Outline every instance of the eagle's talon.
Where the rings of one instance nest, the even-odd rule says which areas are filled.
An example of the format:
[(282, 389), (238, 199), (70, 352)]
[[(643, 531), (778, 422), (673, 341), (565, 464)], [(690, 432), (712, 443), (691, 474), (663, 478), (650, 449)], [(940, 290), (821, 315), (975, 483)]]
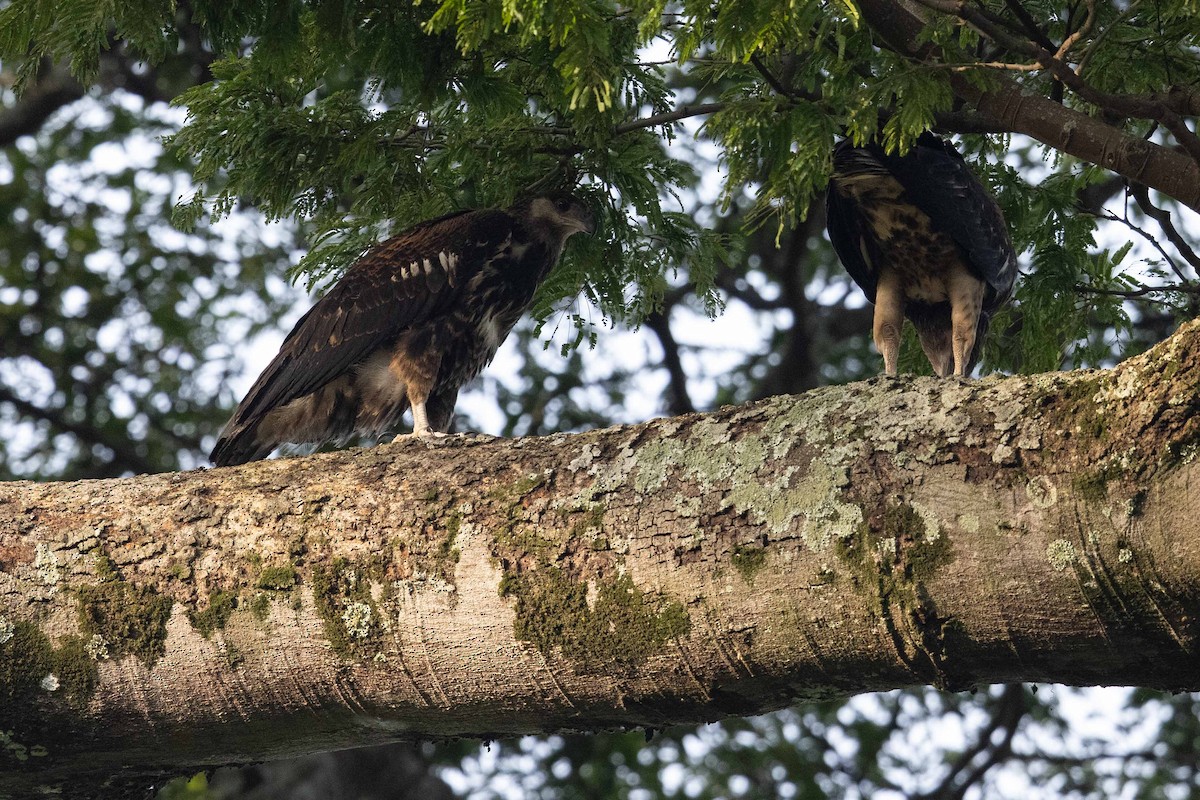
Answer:
[(415, 431), (398, 434), (392, 439), (392, 443), (400, 443), (408, 441), (435, 438), (443, 438), (453, 435), (444, 432), (428, 429), (421, 431)]

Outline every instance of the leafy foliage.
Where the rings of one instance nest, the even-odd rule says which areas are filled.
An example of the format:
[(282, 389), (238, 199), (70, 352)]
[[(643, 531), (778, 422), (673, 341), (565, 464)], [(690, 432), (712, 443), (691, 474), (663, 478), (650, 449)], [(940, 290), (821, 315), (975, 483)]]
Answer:
[(0, 439), (0, 473), (3, 477), (78, 478), (175, 469), (199, 464), (202, 441), (225, 417), (216, 399), (240, 365), (229, 344), (274, 322), (290, 295), (265, 290), (268, 277), (286, 257), (284, 249), (255, 242), (253, 228), (233, 237), (205, 226), (186, 236), (169, 227), (171, 203), (188, 184), (182, 164), (153, 141), (176, 124), (162, 110), (146, 112), (128, 97), (85, 101), (43, 129), (38, 138), (0, 153), (0, 342), (0, 416), (9, 432)]
[[(661, 306), (666, 275), (680, 269), (711, 312), (721, 304), (715, 280), (734, 240), (712, 234), (688, 214), (665, 214), (662, 202), (695, 185), (696, 172), (670, 150), (679, 118), (692, 115), (666, 81), (694, 86), (695, 105), (712, 113), (700, 134), (721, 149), (722, 209), (732, 209), (749, 188), (755, 199), (744, 218), (750, 230), (771, 220), (777, 237), (804, 216), (827, 182), (832, 141), (840, 132), (860, 141), (876, 136), (900, 152), (955, 108), (951, 67), (983, 86), (994, 81), (997, 65), (1011, 64), (1027, 90), (1060, 97), (1065, 106), (1104, 116), (1171, 86), (1195, 86), (1200, 79), (1197, 36), (1188, 0), (1148, 4), (1096, 3), (1082, 8), (1041, 0), (1021, 5), (989, 0), (966, 28), (948, 13), (932, 14), (923, 43), (943, 55), (924, 65), (878, 45), (857, 6), (847, 2), (639, 2), (624, 6), (604, 0), (455, 0), (418, 4), (259, 1), (235, 5), (197, 1), (193, 11), (222, 60), (213, 66), (214, 79), (182, 94), (189, 121), (171, 141), (178, 152), (195, 159), (197, 191), (176, 213), (176, 222), (191, 226), (207, 214), (223, 218), (240, 202), (250, 202), (269, 219), (298, 218), (312, 223), (314, 245), (295, 270), (313, 285), (335, 276), (367, 246), (389, 231), (457, 207), (507, 204), (520, 192), (576, 183), (598, 209), (604, 238), (574, 247), (563, 270), (543, 290), (536, 314), (546, 320), (559, 299), (582, 294), (608, 319), (636, 323)], [(1031, 266), (1015, 312), (1000, 322), (1020, 334), (985, 354), (990, 367), (1030, 370), (1111, 360), (1114, 351), (1094, 332), (1110, 323), (1127, 332), (1131, 321), (1121, 301), (1146, 288), (1094, 245), (1094, 220), (1075, 214), (1078, 192), (1102, 176), (1064, 161), (1040, 187), (995, 164), (997, 146), (968, 142), (1014, 224), (1014, 238)], [(33, 2), (14, 2), (0, 12), (0, 52), (66, 57), (85, 78), (95, 71), (97, 54), (109, 29), (154, 61), (173, 47), (172, 14), (156, 0), (114, 5), (69, 0), (58, 15), (39, 15)], [(1088, 83), (1064, 94), (1045, 65), (1029, 70), (1030, 49), (1069, 40), (1057, 55)], [(1109, 121), (1139, 136), (1163, 132), (1137, 113)], [(675, 71), (646, 54), (670, 50)], [(585, 324), (573, 339), (594, 341), (595, 331)]]

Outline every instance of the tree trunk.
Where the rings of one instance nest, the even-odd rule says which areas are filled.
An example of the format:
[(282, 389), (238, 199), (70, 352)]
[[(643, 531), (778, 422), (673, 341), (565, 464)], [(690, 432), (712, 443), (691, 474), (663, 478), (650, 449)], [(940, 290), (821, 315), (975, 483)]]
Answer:
[(75, 484), (0, 484), (0, 795), (20, 796), (46, 785), (82, 797), (98, 786), (87, 775), (145, 782), (155, 774), (412, 737), (460, 737), (660, 725), (763, 712), (800, 701), (925, 683), (953, 690), (991, 682), (1036, 681), (1199, 690), (1200, 500), (1189, 491), (1196, 467), (1199, 323), (1113, 370), (969, 381), (886, 377), (722, 410), (579, 434), (506, 441), (477, 436), (451, 437), (205, 471)]

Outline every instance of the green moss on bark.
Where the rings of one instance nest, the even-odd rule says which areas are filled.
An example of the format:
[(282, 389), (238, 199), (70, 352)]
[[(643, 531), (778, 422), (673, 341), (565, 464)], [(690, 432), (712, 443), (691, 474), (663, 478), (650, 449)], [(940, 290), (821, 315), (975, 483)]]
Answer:
[(755, 576), (765, 565), (767, 556), (765, 548), (752, 545), (738, 545), (733, 548), (730, 559), (734, 567), (748, 584), (752, 584)]
[(257, 621), (264, 622), (269, 618), (271, 601), (268, 594), (259, 592), (252, 600), (250, 604), (250, 610)]
[(595, 582), (595, 599), (590, 603), (587, 582), (573, 580), (563, 570), (545, 564), (538, 569), (518, 575), (506, 575), (499, 586), (500, 595), (515, 598), (514, 634), (520, 639), (531, 642), (546, 656), (557, 650), (580, 669), (601, 671), (612, 665), (628, 669), (638, 666), (672, 639), (687, 635), (690, 629), (690, 621), (681, 603), (643, 592), (625, 575)]
[(371, 655), (379, 652), (381, 644), (382, 620), (370, 590), (372, 580), (382, 580), (383, 574), (382, 567), (374, 563), (360, 563), (344, 558), (335, 558), (329, 565), (314, 566), (312, 577), (312, 590), (316, 610), (322, 621), (326, 636), (333, 650), (343, 657)]
[(264, 568), (259, 574), (256, 584), (257, 588), (276, 591), (284, 591), (292, 589), (297, 584), (297, 573), (295, 567), (290, 564), (285, 564)]
[(83, 705), (93, 694), (98, 678), (98, 671), (95, 662), (86, 651), (84, 640), (77, 636), (67, 636), (60, 639), (57, 648), (36, 625), (26, 621), (18, 621), (12, 624), (11, 634), (0, 646), (0, 709), (10, 714), (27, 707), (40, 695), (62, 698), (77, 705)]
[(166, 627), (173, 601), (159, 594), (152, 587), (131, 585), (123, 581), (111, 581), (97, 585), (80, 587), (77, 591), (80, 626), (85, 636), (100, 635), (108, 644), (111, 654), (115, 657), (130, 654), (137, 656), (148, 666), (153, 666), (165, 651)]
[(214, 631), (225, 627), (236, 605), (236, 593), (219, 591), (209, 595), (207, 607), (202, 611), (191, 611), (188, 615), (193, 627), (206, 638), (210, 637)]
[(925, 516), (910, 504), (901, 502), (887, 505), (875, 527), (864, 522), (851, 540), (836, 544), (837, 553), (854, 575), (854, 587), (871, 603), (897, 647), (897, 652), (914, 672), (940, 688), (959, 689), (963, 681), (952, 674), (952, 664), (948, 655), (948, 643), (962, 641), (957, 621), (940, 616), (924, 584), (954, 560), (950, 539), (939, 530), (930, 531)]

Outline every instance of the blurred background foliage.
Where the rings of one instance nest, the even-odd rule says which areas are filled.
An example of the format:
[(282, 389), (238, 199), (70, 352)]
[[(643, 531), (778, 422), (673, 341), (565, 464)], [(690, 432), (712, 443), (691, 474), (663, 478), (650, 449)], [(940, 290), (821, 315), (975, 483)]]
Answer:
[[(513, 436), (582, 429), (704, 409), (876, 375), (868, 306), (836, 262), (824, 234), (822, 194), (835, 135), (880, 136), (902, 148), (927, 126), (950, 135), (1003, 206), (1022, 264), (1017, 301), (994, 321), (983, 370), (1025, 372), (1109, 365), (1160, 340), (1197, 311), (1197, 217), (1168, 196), (1005, 131), (954, 100), (944, 64), (1010, 64), (966, 70), (975, 81), (1010, 80), (1120, 131), (1190, 152), (1189, 129), (1128, 114), (1123, 99), (1200, 86), (1195, 2), (988, 0), (972, 6), (1009, 38), (1057, 46), (1077, 34), (1064, 58), (1096, 94), (1063, 88), (1019, 46), (934, 13), (926, 37), (943, 52), (942, 65), (915, 62), (880, 46), (852, 2), (608, 2), (604, 0), (455, 0), (417, 4), (344, 0), (268, 2), (10, 0), (0, 4), (0, 467), (5, 479), (95, 478), (198, 467), (227, 413), (307, 301), (289, 278), (317, 287), (335, 277), (371, 240), (449, 208), (508, 203), (517, 191), (576, 183), (603, 217), (603, 236), (580, 240), (491, 368), (462, 401), (460, 427)], [(504, 741), (402, 744), (178, 779), (164, 798), (462, 798), (1171, 797), (1193, 797), (1200, 757), (1200, 710), (1193, 695), (1007, 686), (951, 695), (924, 689), (853, 698), (708, 726)], [(929, 369), (914, 342), (907, 342), (901, 366), (911, 373)]]

